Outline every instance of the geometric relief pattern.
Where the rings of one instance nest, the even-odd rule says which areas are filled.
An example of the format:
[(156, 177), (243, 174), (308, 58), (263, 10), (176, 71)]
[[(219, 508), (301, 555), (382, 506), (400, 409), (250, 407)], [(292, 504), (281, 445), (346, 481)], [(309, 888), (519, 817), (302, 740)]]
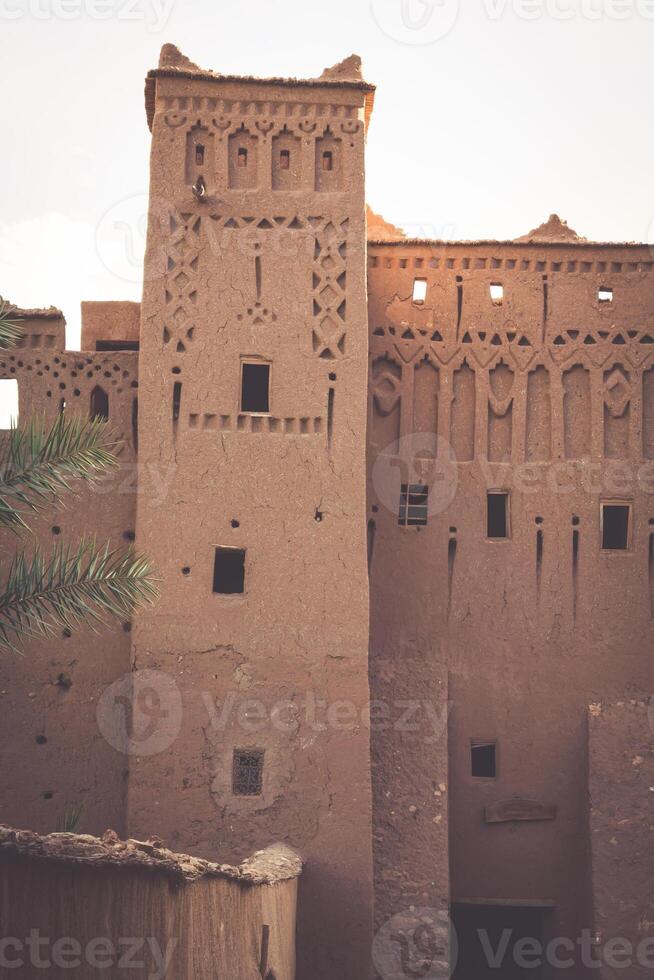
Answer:
[(169, 216), (170, 237), (166, 246), (165, 300), (166, 304), (165, 321), (163, 332), (164, 348), (172, 344), (177, 353), (184, 353), (194, 337), (195, 329), (195, 305), (197, 301), (197, 277), (199, 262), (199, 242), (201, 223), (200, 217), (191, 213), (173, 214)]
[[(209, 211), (208, 216), (212, 221), (207, 233), (214, 236), (223, 230), (255, 229), (259, 231), (275, 231), (279, 233), (290, 231), (305, 230), (313, 235), (312, 290), (312, 351), (324, 359), (333, 360), (346, 353), (346, 280), (347, 240), (348, 219), (332, 220), (321, 216), (301, 215), (281, 216), (273, 214), (232, 216)], [(260, 316), (267, 316), (263, 311), (252, 311)], [(270, 318), (276, 319), (270, 311)]]
[(346, 234), (348, 222), (346, 220), (338, 224), (328, 221), (316, 235), (312, 276), (313, 298), (313, 322), (312, 335), (313, 351), (322, 359), (333, 360), (345, 354), (346, 334), (346, 271), (347, 243)]

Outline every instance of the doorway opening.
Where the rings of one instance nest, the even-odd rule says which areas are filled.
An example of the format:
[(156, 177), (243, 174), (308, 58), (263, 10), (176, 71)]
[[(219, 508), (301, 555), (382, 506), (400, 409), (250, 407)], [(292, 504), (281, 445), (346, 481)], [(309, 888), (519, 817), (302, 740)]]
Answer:
[(536, 980), (542, 980), (543, 972), (539, 961), (545, 957), (533, 954), (534, 944), (543, 944), (543, 918), (547, 910), (540, 907), (524, 906), (460, 904), (452, 906), (452, 918), (458, 941), (458, 960), (452, 980)]

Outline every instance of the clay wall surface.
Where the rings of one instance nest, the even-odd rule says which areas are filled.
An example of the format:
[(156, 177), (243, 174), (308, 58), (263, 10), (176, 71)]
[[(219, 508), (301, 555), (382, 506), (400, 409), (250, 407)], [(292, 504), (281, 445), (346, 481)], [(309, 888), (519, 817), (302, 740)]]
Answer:
[[(369, 248), (369, 314), (371, 361), (368, 470), (372, 608), (371, 697), (389, 698), (399, 689), (404, 698), (437, 710), (449, 699), (449, 739), (434, 740), (423, 710), (419, 731), (373, 731), (374, 818), (377, 918), (381, 923), (419, 895), (437, 905), (447, 898), (445, 812), (439, 784), (448, 767), (451, 898), (454, 904), (510, 901), (542, 904), (545, 935), (577, 936), (590, 922), (586, 706), (591, 701), (640, 694), (651, 689), (653, 480), (654, 263), (647, 247), (578, 244), (440, 243), (371, 244)], [(599, 507), (606, 501), (632, 505), (628, 549), (602, 550)], [(399, 526), (401, 483), (429, 486), (427, 525)], [(487, 538), (487, 490), (509, 492), (509, 528), (505, 541)], [(471, 776), (471, 742), (497, 742), (496, 778)], [(412, 300), (415, 278), (427, 280), (424, 303)], [(491, 299), (490, 286), (504, 286), (501, 306)]]
[(613, 957), (605, 956), (601, 974), (602, 980), (612, 980), (625, 974), (627, 961), (629, 977), (638, 978), (650, 976), (654, 959), (654, 913), (651, 884), (654, 873), (651, 814), (654, 779), (654, 756), (653, 745), (654, 713), (649, 702), (632, 699), (611, 704), (592, 704), (589, 711), (589, 777), (594, 925), (601, 948), (606, 950), (611, 941), (625, 940), (615, 944)]
[[(139, 454), (142, 465), (162, 468), (171, 476), (163, 504), (139, 495), (138, 543), (154, 560), (163, 580), (161, 603), (137, 618), (133, 635), (135, 666), (170, 674), (181, 694), (178, 737), (159, 755), (132, 759), (129, 799), (130, 833), (158, 833), (176, 847), (209, 857), (219, 850), (233, 860), (277, 838), (300, 850), (308, 865), (300, 889), (298, 977), (360, 979), (367, 974), (371, 939), (371, 815), (367, 705), (368, 590), (365, 557), (365, 436), (367, 357), (363, 175), (364, 91), (356, 85), (283, 85), (176, 75), (173, 69), (154, 78), (151, 195), (158, 208), (150, 223), (142, 311)], [(270, 411), (240, 410), (241, 362), (270, 366)], [(244, 594), (214, 594), (215, 548), (245, 551)], [(235, 752), (247, 749), (263, 758), (262, 791), (252, 797), (234, 793)]]
[(125, 301), (83, 301), (81, 305), (82, 317), (82, 327), (81, 342), (82, 350), (103, 350), (138, 349), (140, 334), (140, 303)]
[[(0, 820), (44, 832), (55, 831), (68, 807), (84, 805), (82, 828), (99, 834), (109, 826), (124, 831), (127, 757), (112, 746), (98, 726), (97, 713), (99, 699), (106, 689), (129, 670), (129, 623), (117, 623), (97, 634), (86, 630), (44, 641), (36, 640), (25, 643), (18, 654), (3, 653), (0, 659), (0, 706), (3, 736), (0, 743), (1, 794)], [(103, 476), (95, 488), (83, 487), (58, 508), (48, 508), (29, 522), (36, 536), (23, 535), (27, 548), (33, 539), (47, 551), (53, 544), (64, 541), (74, 547), (83, 533), (95, 534), (99, 542), (109, 540), (114, 548), (127, 548), (134, 538), (137, 471), (133, 421), (138, 382), (137, 353), (88, 354), (65, 350), (63, 317), (31, 311), (22, 321), (26, 336), (15, 351), (0, 353), (0, 379), (18, 380), (20, 420), (24, 421), (36, 414), (51, 424), (65, 401), (64, 412), (89, 416), (94, 389), (101, 388), (108, 400), (109, 423), (120, 441), (119, 468)], [(13, 551), (16, 546), (15, 536), (4, 533), (4, 546)]]

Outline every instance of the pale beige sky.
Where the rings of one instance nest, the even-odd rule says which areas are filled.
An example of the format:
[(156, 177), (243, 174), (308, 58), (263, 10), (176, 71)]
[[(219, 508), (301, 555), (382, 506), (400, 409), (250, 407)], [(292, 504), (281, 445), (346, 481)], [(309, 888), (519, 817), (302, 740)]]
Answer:
[(372, 207), (416, 236), (459, 238), (511, 238), (526, 232), (556, 210), (582, 234), (594, 239), (654, 241), (654, 143), (649, 66), (654, 39), (654, 0), (0, 0), (0, 39), (3, 71), (0, 239), (0, 293), (23, 306), (59, 305), (68, 317), (70, 346), (79, 343), (79, 300), (140, 298), (139, 265), (143, 239), (149, 139), (143, 105), (143, 79), (165, 41), (172, 41), (201, 66), (224, 72), (312, 76), (356, 50), (363, 58), (366, 78), (379, 86), (367, 154), (368, 200)]

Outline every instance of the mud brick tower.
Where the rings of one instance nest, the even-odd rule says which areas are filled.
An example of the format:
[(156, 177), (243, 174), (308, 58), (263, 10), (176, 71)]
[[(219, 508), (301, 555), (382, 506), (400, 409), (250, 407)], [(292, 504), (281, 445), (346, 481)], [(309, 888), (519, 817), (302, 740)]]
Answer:
[[(151, 200), (143, 301), (139, 385), (139, 450), (143, 464), (164, 468), (173, 474), (165, 501), (138, 498), (137, 537), (162, 574), (162, 602), (135, 621), (133, 653), (137, 667), (156, 667), (175, 676), (184, 701), (180, 736), (168, 752), (135, 763), (130, 776), (128, 824), (132, 834), (159, 833), (180, 849), (206, 855), (231, 849), (234, 859), (289, 833), (308, 861), (301, 900), (299, 976), (358, 980), (366, 974), (371, 938), (371, 807), (369, 735), (365, 724), (335, 724), (313, 707), (346, 700), (359, 720), (367, 705), (368, 595), (365, 540), (365, 460), (367, 344), (364, 140), (371, 95), (354, 58), (308, 83), (222, 77), (202, 72), (171, 47), (164, 48), (160, 68), (148, 76), (147, 100), (152, 131)], [(207, 715), (207, 697), (220, 715)]]

